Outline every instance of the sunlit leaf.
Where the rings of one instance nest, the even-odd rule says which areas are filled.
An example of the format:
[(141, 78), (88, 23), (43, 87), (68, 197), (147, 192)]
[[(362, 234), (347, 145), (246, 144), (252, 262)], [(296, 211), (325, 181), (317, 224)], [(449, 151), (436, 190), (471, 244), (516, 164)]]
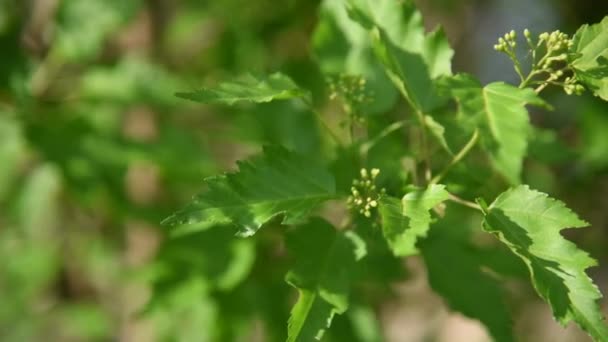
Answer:
[(522, 89), (500, 82), (491, 83), (483, 87), (477, 80), (466, 75), (458, 75), (448, 80), (447, 85), (449, 91), (459, 105), (459, 121), (469, 129), (479, 128), (482, 146), (490, 155), (495, 168), (501, 173), (512, 183), (516, 184), (520, 182), (523, 159), (526, 154), (531, 127), (526, 105), (546, 106), (545, 102), (530, 89)]
[(234, 224), (239, 228), (242, 235), (252, 235), (266, 222), (277, 215), (284, 214), (283, 223), (290, 224), (302, 221), (309, 212), (323, 202), (336, 196), (334, 177), (321, 165), (302, 156), (279, 147), (265, 147), (263, 155), (239, 163), (239, 171), (205, 179), (205, 184), (207, 189), (195, 197), (192, 203), (163, 222), (169, 225), (188, 223), (210, 222), (222, 224)]
[(560, 230), (567, 228), (580, 228), (588, 225), (561, 202), (549, 197), (545, 194), (531, 189), (527, 186), (523, 185), (507, 191), (500, 195), (486, 210), (483, 226), (486, 231), (493, 233), (527, 264), (533, 284), (539, 295), (551, 305), (555, 319), (564, 325), (573, 320), (577, 323), (595, 339), (601, 341), (608, 341), (608, 330), (597, 301), (601, 298), (601, 294), (596, 286), (585, 272), (587, 268), (596, 265), (596, 261), (562, 236)]
[(581, 26), (572, 39), (574, 43), (571, 50), (576, 56), (571, 62), (576, 74), (576, 78), (589, 88), (595, 94), (608, 102), (608, 15), (599, 23), (592, 25), (586, 25)]
[(382, 228), (385, 236), (394, 254), (398, 256), (407, 256), (417, 253), (416, 244), (419, 238), (426, 236), (428, 230), (431, 222), (431, 217), (430, 210), (442, 202), (448, 199), (450, 196), (443, 185), (431, 185), (427, 188), (407, 193), (401, 200), (390, 197), (384, 197), (380, 199), (379, 210), (382, 220)]

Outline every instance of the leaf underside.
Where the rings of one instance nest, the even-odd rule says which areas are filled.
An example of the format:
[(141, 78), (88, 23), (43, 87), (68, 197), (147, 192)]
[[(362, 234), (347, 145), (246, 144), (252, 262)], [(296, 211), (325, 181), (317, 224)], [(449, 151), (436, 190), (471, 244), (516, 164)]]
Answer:
[(407, 194), (400, 200), (390, 197), (385, 197), (380, 200), (379, 212), (382, 219), (383, 233), (391, 249), (396, 256), (409, 256), (417, 253), (416, 244), (419, 238), (426, 236), (428, 230), (431, 222), (431, 217), (430, 210), (442, 202), (448, 199), (449, 195), (444, 185), (431, 185), (427, 188), (414, 191)]
[[(468, 239), (462, 240), (452, 238), (444, 231), (458, 229), (463, 230), (465, 224), (462, 220), (452, 221), (443, 220), (433, 225), (428, 238), (422, 242), (420, 248), (427, 267), (428, 279), (433, 291), (442, 296), (452, 310), (456, 310), (469, 317), (478, 320), (483, 323), (495, 341), (500, 342), (508, 342), (514, 340), (512, 329), (512, 321), (505, 302), (505, 298), (500, 280), (483, 271), (484, 254), (469, 243)], [(449, 215), (452, 208), (448, 208), (447, 215)]]
[(585, 252), (579, 249), (571, 242), (563, 238), (559, 231), (565, 228), (580, 228), (588, 225), (561, 202), (549, 197), (545, 194), (531, 189), (527, 186), (523, 185), (507, 191), (500, 195), (489, 207), (483, 224), (484, 230), (493, 233), (527, 264), (533, 284), (539, 295), (551, 305), (555, 319), (564, 325), (572, 320), (576, 322), (595, 339), (601, 341), (608, 341), (608, 330), (597, 302), (601, 297), (601, 293), (584, 271), (597, 263)]

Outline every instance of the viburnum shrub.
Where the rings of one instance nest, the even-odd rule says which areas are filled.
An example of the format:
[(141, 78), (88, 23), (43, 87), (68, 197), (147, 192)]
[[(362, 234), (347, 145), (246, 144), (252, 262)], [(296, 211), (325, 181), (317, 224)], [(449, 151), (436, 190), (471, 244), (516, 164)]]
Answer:
[[(299, 292), (287, 326), (287, 341), (307, 341), (321, 338), (336, 314), (346, 313), (353, 300), (359, 306), (375, 306), (383, 297), (376, 290), (398, 280), (399, 259), (420, 254), (426, 265), (431, 286), (451, 308), (482, 322), (496, 341), (514, 340), (503, 280), (518, 277), (519, 266), (526, 270), (537, 294), (550, 305), (556, 320), (563, 324), (574, 321), (595, 340), (608, 342), (608, 330), (598, 304), (601, 294), (585, 271), (597, 262), (561, 235), (563, 229), (584, 227), (588, 225), (560, 201), (521, 183), (523, 161), (536, 130), (530, 123), (527, 105), (546, 112), (552, 108), (540, 95), (548, 87), (560, 87), (568, 95), (589, 92), (608, 101), (608, 16), (600, 23), (582, 26), (572, 37), (560, 31), (536, 34), (525, 29), (521, 38), (514, 30), (499, 38), (493, 49), (509, 56), (520, 79), (518, 86), (498, 81), (483, 86), (473, 75), (452, 73), (451, 60), (453, 53), (441, 28), (425, 34), (420, 14), (410, 2), (390, 0), (327, 0), (322, 3), (319, 22), (312, 38), (312, 52), (324, 76), (326, 92), (314, 95), (283, 74), (277, 72), (266, 77), (248, 75), (212, 88), (177, 94), (181, 98), (211, 104), (248, 106), (274, 101), (292, 101), (314, 117), (324, 136), (323, 154), (311, 155), (281, 146), (264, 146), (262, 154), (238, 163), (238, 170), (205, 179), (204, 190), (187, 206), (163, 222), (182, 236), (214, 226), (235, 230), (235, 239), (249, 239), (266, 226), (281, 226), (276, 265), (285, 261), (290, 265), (285, 280)], [(496, 239), (482, 238), (488, 232)]]

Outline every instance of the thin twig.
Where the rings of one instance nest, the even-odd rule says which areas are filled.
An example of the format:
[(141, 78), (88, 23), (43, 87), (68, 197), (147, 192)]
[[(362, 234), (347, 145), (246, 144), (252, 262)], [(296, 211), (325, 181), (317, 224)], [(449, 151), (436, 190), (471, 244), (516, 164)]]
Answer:
[(442, 180), (446, 176), (453, 166), (460, 162), (470, 151), (474, 147), (477, 142), (479, 138), (479, 133), (477, 129), (476, 129), (471, 137), (465, 146), (459, 151), (439, 174), (430, 181), (431, 184), (435, 184)]
[(449, 199), (454, 202), (468, 207), (474, 209), (481, 211), (482, 211), (482, 209), (478, 204), (461, 198), (455, 195), (450, 193), (449, 195)]
[(387, 136), (403, 127), (407, 124), (411, 122), (411, 120), (401, 120), (391, 124), (386, 127), (372, 139), (362, 144), (360, 150), (361, 154), (365, 154), (380, 141)]

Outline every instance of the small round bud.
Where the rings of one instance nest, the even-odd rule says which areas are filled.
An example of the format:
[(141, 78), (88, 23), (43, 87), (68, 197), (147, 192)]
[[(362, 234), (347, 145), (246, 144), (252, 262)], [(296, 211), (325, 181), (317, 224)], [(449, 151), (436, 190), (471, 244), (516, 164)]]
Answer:
[(368, 176), (367, 170), (364, 168), (363, 167), (360, 171), (360, 174), (363, 179), (366, 179)]
[(376, 200), (373, 200), (369, 203), (371, 207), (377, 207), (378, 204)]
[(515, 39), (516, 37), (516, 32), (513, 30), (512, 29), (509, 33), (510, 40), (511, 39)]
[(374, 179), (379, 175), (380, 171), (378, 168), (373, 168), (371, 171), (371, 175), (372, 179)]
[(525, 28), (527, 29), (524, 29), (524, 35), (526, 38), (530, 38), (531, 37), (531, 33), (530, 33), (529, 29)]

